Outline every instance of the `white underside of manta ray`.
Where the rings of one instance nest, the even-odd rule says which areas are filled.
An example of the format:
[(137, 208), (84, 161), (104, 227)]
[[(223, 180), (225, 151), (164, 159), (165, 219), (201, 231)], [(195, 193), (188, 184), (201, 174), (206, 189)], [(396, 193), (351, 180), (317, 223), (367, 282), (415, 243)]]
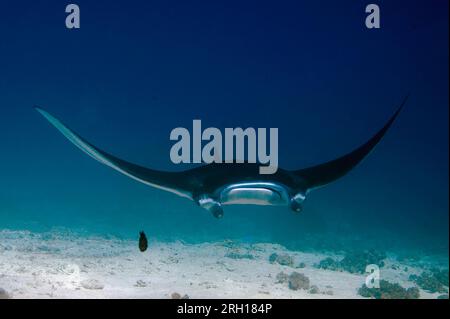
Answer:
[(304, 201), (308, 192), (313, 189), (330, 183), (345, 175), (367, 156), (368, 154), (383, 137), (398, 115), (407, 99), (406, 97), (401, 105), (383, 127), (368, 141), (353, 151), (337, 159), (315, 166), (298, 170), (286, 170), (279, 168), (277, 172), (271, 175), (259, 174), (259, 166), (255, 163), (213, 163), (200, 167), (179, 172), (171, 172), (155, 170), (143, 167), (118, 158), (103, 151), (91, 144), (43, 109), (36, 107), (37, 111), (41, 114), (69, 140), (84, 152), (101, 163), (110, 167), (133, 179), (153, 187), (174, 193), (192, 200), (218, 218), (223, 216), (223, 205), (232, 204), (243, 204), (288, 206), (295, 212), (300, 212)]

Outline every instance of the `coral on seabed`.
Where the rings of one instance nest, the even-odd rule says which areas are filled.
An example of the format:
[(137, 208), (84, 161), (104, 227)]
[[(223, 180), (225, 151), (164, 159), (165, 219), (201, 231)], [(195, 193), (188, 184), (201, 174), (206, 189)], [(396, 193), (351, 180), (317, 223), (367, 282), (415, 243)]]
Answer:
[(137, 287), (146, 287), (147, 285), (147, 283), (145, 281), (141, 280), (137, 280), (134, 286)]
[(175, 292), (171, 294), (171, 298), (174, 299), (181, 299), (181, 295), (179, 293)]
[(338, 271), (336, 270), (341, 270), (340, 263), (341, 262), (337, 261), (330, 257), (327, 257), (319, 262), (318, 264), (315, 264), (316, 269), (317, 268), (331, 270)]
[(347, 254), (342, 260), (338, 261), (334, 260), (333, 258), (329, 257), (321, 261), (314, 267), (318, 268), (339, 271), (346, 271), (352, 273), (358, 273), (362, 274), (365, 273), (367, 265), (372, 264), (378, 265), (380, 267), (384, 267), (384, 261), (383, 261), (386, 257), (385, 253), (381, 253), (374, 250), (366, 250), (368, 251), (352, 252)]
[[(310, 279), (306, 275), (294, 271), (289, 275), (283, 272), (281, 272), (276, 275), (276, 279), (277, 279), (276, 283), (288, 283), (289, 289), (294, 290), (301, 290), (299, 289), (307, 290), (311, 294), (316, 294), (321, 293), (318, 286), (314, 285), (310, 285)], [(331, 291), (327, 291), (322, 293), (331, 295), (334, 293)]]
[(289, 288), (293, 290), (297, 290), (302, 289), (308, 290), (310, 287), (310, 281), (308, 277), (301, 273), (295, 272), (294, 272), (290, 274), (288, 279), (289, 281)]
[(438, 292), (439, 293), (444, 293), (448, 292), (449, 278), (449, 274), (448, 269), (444, 270), (434, 269), (429, 270), (431, 271), (426, 272), (422, 272), (419, 276), (415, 275), (410, 275), (409, 279), (417, 284), (421, 288), (429, 292), (434, 293)]
[(231, 248), (235, 248), (239, 246), (240, 245), (236, 242), (230, 239), (227, 239), (225, 240), (220, 244), (224, 247)]
[(274, 253), (272, 253), (269, 257), (269, 261), (270, 263), (274, 263), (276, 261), (278, 254)]
[(294, 263), (293, 258), (287, 254), (278, 254), (274, 253), (269, 256), (269, 262), (272, 263), (277, 263), (284, 266), (288, 266), (292, 267)]
[(276, 275), (276, 281), (277, 279), (276, 283), (283, 283), (288, 282), (288, 280), (289, 276), (285, 273), (283, 272), (281, 272)]
[(2, 288), (0, 288), (0, 299), (8, 299), (12, 297)]
[(181, 296), (179, 293), (175, 292), (171, 294), (171, 299), (189, 299), (189, 297), (186, 293), (184, 296)]
[(309, 293), (314, 294), (315, 294), (319, 293), (319, 289), (316, 285), (312, 285), (309, 291)]
[(419, 290), (417, 287), (413, 287), (406, 289), (401, 286), (397, 283), (391, 283), (385, 280), (380, 280), (380, 288), (368, 288), (365, 284), (358, 290), (358, 294), (362, 296), (362, 297), (380, 299), (418, 299), (420, 296)]
[(82, 287), (86, 289), (99, 290), (104, 288), (104, 285), (97, 280), (95, 279), (86, 279), (80, 282), (80, 283)]
[(226, 254), (225, 257), (233, 259), (254, 259), (254, 256), (252, 254), (246, 253), (242, 253), (238, 251), (231, 251)]

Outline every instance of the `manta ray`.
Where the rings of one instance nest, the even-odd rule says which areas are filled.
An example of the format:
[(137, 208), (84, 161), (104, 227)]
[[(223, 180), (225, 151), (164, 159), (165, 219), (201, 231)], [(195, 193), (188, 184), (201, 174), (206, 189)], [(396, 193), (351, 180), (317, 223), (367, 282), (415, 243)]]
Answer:
[(279, 168), (275, 174), (259, 174), (259, 167), (257, 163), (213, 163), (187, 170), (175, 172), (164, 171), (147, 168), (124, 160), (114, 156), (100, 149), (87, 141), (65, 125), (55, 117), (40, 107), (34, 108), (45, 118), (71, 142), (84, 152), (99, 162), (108, 166), (133, 179), (152, 187), (164, 190), (189, 199), (219, 218), (223, 216), (223, 205), (244, 204), (282, 206), (286, 206), (296, 213), (302, 211), (302, 205), (308, 193), (312, 190), (330, 183), (344, 176), (366, 157), (381, 140), (397, 117), (406, 102), (407, 96), (396, 111), (380, 130), (366, 142), (351, 152), (339, 158), (314, 166), (297, 170), (287, 170)]

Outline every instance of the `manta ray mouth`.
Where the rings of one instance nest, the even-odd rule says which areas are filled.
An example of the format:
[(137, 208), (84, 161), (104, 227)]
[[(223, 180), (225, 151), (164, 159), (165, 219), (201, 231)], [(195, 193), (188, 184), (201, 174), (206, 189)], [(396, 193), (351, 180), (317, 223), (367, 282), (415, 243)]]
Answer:
[(289, 204), (289, 191), (287, 187), (278, 183), (262, 182), (250, 182), (248, 183), (240, 183), (228, 185), (216, 192), (221, 203), (225, 205), (238, 204), (268, 205), (277, 206)]

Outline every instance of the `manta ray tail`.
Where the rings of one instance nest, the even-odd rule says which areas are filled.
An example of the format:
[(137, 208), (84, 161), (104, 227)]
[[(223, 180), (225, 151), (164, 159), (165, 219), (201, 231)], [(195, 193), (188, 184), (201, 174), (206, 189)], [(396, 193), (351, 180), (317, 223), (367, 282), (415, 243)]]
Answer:
[(353, 151), (339, 158), (319, 165), (304, 169), (294, 171), (294, 173), (306, 180), (308, 189), (311, 189), (325, 185), (345, 175), (364, 159), (383, 137), (397, 117), (409, 97), (407, 95), (398, 109), (382, 128), (368, 141)]
[(190, 188), (182, 172), (168, 172), (153, 170), (125, 161), (107, 153), (94, 146), (82, 138), (56, 118), (44, 110), (38, 107), (34, 108), (56, 128), (71, 142), (84, 152), (99, 162), (116, 170), (129, 177), (148, 185), (171, 192), (184, 197), (191, 198), (191, 195), (189, 189)]

